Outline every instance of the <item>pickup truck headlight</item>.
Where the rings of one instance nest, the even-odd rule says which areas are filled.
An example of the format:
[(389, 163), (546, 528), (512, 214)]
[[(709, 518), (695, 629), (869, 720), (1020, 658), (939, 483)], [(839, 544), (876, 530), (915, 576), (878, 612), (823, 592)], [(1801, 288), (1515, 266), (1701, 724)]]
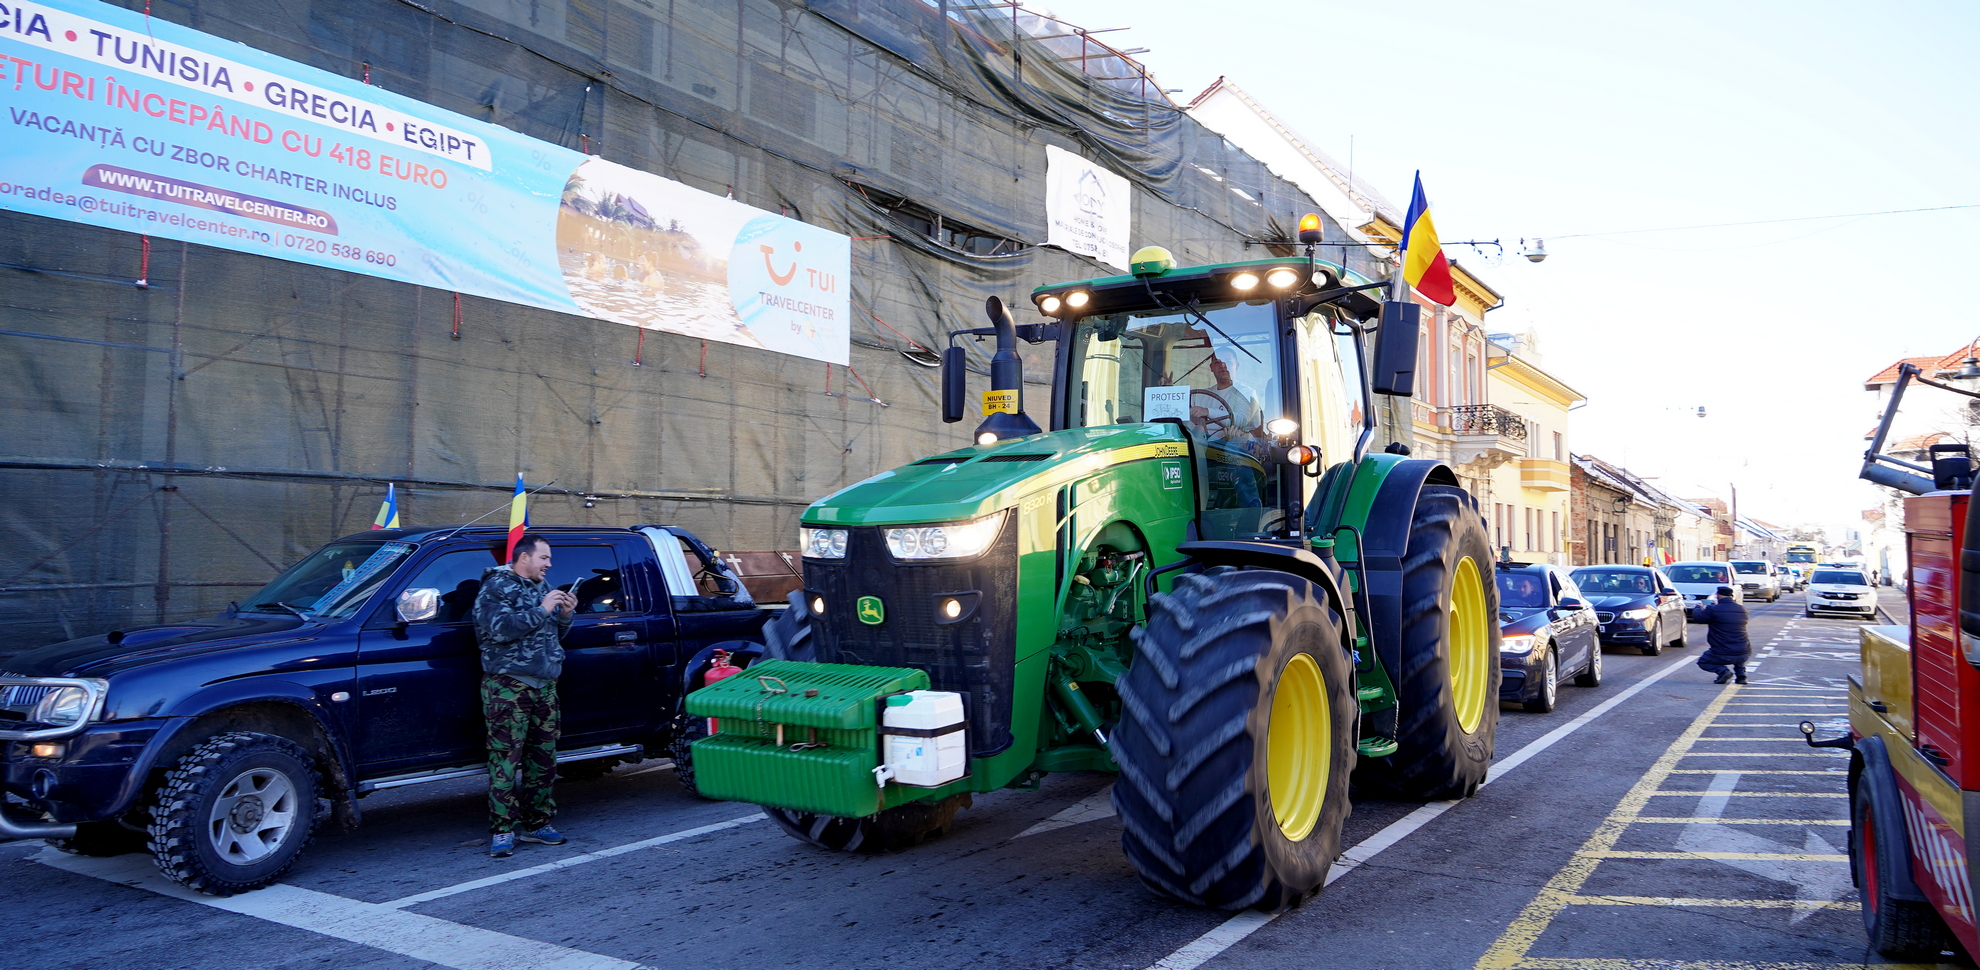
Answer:
[[(64, 737), (78, 733), (99, 713), (107, 688), (107, 681), (94, 678), (28, 678), (0, 677), (0, 699), (4, 699), (13, 715), (22, 719), (11, 724), (21, 726), (0, 729), (0, 740), (38, 740)], [(30, 700), (36, 693), (40, 695), (28, 709), (13, 706), (13, 702)]]
[(885, 530), (884, 535), (890, 554), (897, 559), (912, 560), (959, 559), (973, 558), (983, 553), (999, 533), (1005, 514), (1000, 512), (968, 522), (942, 525), (893, 528)]
[(1623, 611), (1620, 615), (1623, 619), (1638, 620), (1648, 619), (1655, 615), (1655, 610), (1645, 608), (1643, 609), (1635, 609)]
[(827, 529), (801, 528), (801, 548), (803, 557), (823, 559), (845, 559), (848, 529)]

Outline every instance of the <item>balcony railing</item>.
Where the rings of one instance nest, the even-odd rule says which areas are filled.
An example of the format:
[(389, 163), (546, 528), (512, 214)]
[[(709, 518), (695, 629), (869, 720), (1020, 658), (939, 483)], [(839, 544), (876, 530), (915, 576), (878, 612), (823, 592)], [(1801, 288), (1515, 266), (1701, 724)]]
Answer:
[(1464, 405), (1449, 408), (1453, 433), (1461, 436), (1478, 435), (1495, 435), (1502, 438), (1524, 441), (1527, 437), (1527, 425), (1519, 415), (1497, 405)]

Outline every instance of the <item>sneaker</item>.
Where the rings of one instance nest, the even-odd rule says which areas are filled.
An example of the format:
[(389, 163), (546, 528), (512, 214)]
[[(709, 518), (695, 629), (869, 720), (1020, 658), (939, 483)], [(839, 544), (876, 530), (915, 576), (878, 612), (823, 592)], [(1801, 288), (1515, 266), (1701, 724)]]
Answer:
[(536, 829), (522, 832), (518, 837), (521, 842), (549, 845), (563, 845), (568, 841), (566, 837), (547, 824)]
[(491, 841), (490, 855), (495, 858), (507, 858), (514, 854), (516, 839), (515, 832), (503, 832), (493, 834)]
[(1724, 684), (1734, 680), (1734, 673), (1730, 670), (1723, 670), (1717, 676), (1714, 682), (1716, 684)]

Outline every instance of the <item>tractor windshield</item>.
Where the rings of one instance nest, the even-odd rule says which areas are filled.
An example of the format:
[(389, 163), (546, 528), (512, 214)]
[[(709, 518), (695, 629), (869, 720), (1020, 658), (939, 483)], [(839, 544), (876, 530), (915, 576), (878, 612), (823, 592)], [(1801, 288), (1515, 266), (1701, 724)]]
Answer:
[(1250, 538), (1280, 527), (1275, 480), (1262, 460), (1270, 448), (1265, 423), (1284, 415), (1274, 306), (1270, 301), (1203, 305), (1194, 310), (1152, 309), (1090, 316), (1080, 321), (1074, 333), (1066, 413), (1069, 426), (1084, 427), (1174, 419), (1184, 422), (1210, 444), (1211, 480), (1201, 527), (1203, 538)]

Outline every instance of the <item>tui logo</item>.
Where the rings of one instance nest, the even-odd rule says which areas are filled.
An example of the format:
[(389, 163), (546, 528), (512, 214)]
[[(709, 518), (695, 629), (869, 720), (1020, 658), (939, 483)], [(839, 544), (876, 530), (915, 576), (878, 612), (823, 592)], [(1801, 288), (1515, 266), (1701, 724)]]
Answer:
[(861, 596), (856, 602), (856, 615), (861, 622), (868, 625), (878, 625), (884, 622), (885, 617), (883, 604), (880, 598), (873, 596)]

